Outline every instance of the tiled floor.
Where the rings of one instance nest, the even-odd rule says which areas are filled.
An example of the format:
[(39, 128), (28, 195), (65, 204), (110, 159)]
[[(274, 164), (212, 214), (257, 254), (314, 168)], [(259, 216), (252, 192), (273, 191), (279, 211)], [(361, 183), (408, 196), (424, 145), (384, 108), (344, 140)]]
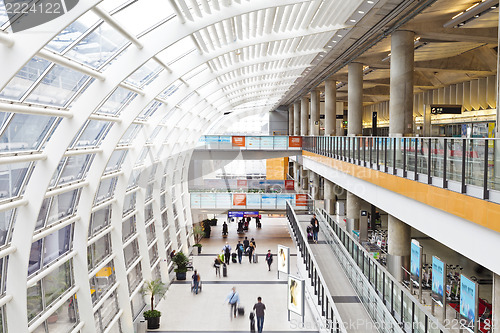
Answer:
[[(292, 314), (290, 323), (287, 318), (286, 277), (282, 274), (278, 280), (276, 268), (276, 257), (270, 272), (264, 260), (264, 255), (269, 248), (275, 254), (277, 250), (277, 245), (282, 244), (291, 248), (291, 260), (292, 274), (296, 263), (296, 250), (288, 232), (286, 218), (270, 218), (263, 215), (262, 224), (262, 229), (256, 229), (254, 220), (250, 225), (250, 230), (245, 234), (249, 239), (254, 237), (257, 245), (258, 263), (249, 263), (248, 258), (243, 258), (242, 264), (232, 263), (228, 267), (228, 276), (224, 278), (215, 276), (215, 270), (212, 265), (216, 254), (220, 252), (226, 241), (234, 248), (238, 240), (243, 240), (236, 234), (236, 223), (229, 223), (229, 235), (226, 239), (221, 236), (222, 224), (220, 219), (217, 226), (212, 228), (212, 238), (203, 240), (203, 250), (201, 256), (194, 256), (193, 261), (194, 267), (200, 272), (203, 288), (197, 296), (190, 292), (190, 280), (183, 282), (174, 282), (170, 287), (164, 300), (159, 303), (158, 308), (162, 313), (160, 329), (154, 331), (163, 332), (235, 332), (250, 331), (249, 313), (258, 296), (262, 296), (262, 301), (267, 307), (264, 324), (264, 331), (287, 332), (317, 331), (313, 325), (312, 314), (306, 305), (305, 323), (309, 323), (304, 328), (299, 325), (301, 319), (296, 315)], [(225, 299), (234, 285), (240, 294), (241, 304), (245, 309), (245, 316), (230, 319), (229, 308)], [(188, 280), (192, 273), (188, 272)]]

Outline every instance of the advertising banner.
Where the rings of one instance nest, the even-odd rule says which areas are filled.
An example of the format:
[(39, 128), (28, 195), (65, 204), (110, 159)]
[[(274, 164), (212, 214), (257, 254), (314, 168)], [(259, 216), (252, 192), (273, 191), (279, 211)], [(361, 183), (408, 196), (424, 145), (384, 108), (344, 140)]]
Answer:
[(247, 186), (247, 180), (239, 180), (238, 178), (237, 183), (237, 187), (240, 188), (246, 188)]
[(266, 150), (272, 150), (273, 148), (273, 137), (271, 136), (267, 136), (269, 137), (261, 137), (260, 140), (260, 148)]
[(233, 206), (246, 206), (246, 194), (242, 193), (233, 193)]
[(215, 195), (215, 193), (202, 193), (200, 194), (201, 208), (216, 208)]
[(432, 261), (432, 291), (431, 296), (435, 302), (441, 306), (443, 306), (444, 302), (445, 293), (444, 292), (445, 280), (446, 276), (445, 271), (445, 263), (436, 257), (433, 256)]
[(307, 206), (307, 194), (296, 194), (295, 197), (296, 206)]
[(471, 331), (474, 331), (475, 324), (477, 323), (477, 293), (477, 284), (473, 281), (461, 274), (460, 283), (460, 314), (466, 321), (465, 327)]
[(285, 190), (294, 190), (294, 180), (285, 180)]
[(294, 206), (294, 195), (292, 194), (277, 194), (277, 202), (276, 202), (278, 210), (279, 209), (286, 209), (286, 201), (290, 201), (291, 205)]
[(276, 203), (277, 199), (276, 198), (276, 194), (262, 194), (262, 199), (261, 204), (262, 202), (262, 208), (266, 208), (271, 209), (276, 208)]
[(412, 240), (411, 245), (410, 271), (412, 280), (417, 282), (420, 283), (421, 265), (421, 261), (422, 253), (421, 248), (417, 240)]
[(231, 149), (232, 145), (232, 137), (230, 136), (219, 136), (219, 148), (222, 149)]
[(191, 208), (201, 208), (200, 195), (200, 193), (190, 193), (191, 203)]
[(235, 147), (245, 147), (245, 137), (243, 136), (232, 136), (232, 146)]
[(258, 149), (260, 148), (260, 144), (261, 138), (259, 137), (255, 137), (250, 136), (246, 137), (246, 147), (249, 149)]
[(290, 248), (282, 245), (278, 245), (278, 271), (288, 274), (289, 274), (290, 270)]
[(291, 137), (290, 135), (288, 144), (289, 148), (301, 148), (302, 146), (302, 137), (292, 136)]
[(287, 298), (288, 304), (288, 310), (297, 314), (301, 316), (304, 314), (304, 301), (305, 285), (304, 280), (288, 275), (288, 289), (287, 287), (288, 292)]
[(277, 150), (286, 150), (288, 145), (288, 137), (286, 136), (274, 136), (274, 149)]
[(252, 193), (248, 193), (247, 196), (246, 200), (247, 204), (247, 208), (261, 208), (261, 194)]
[(218, 208), (227, 208), (231, 207), (231, 200), (232, 198), (231, 193), (217, 193), (215, 194), (216, 206)]

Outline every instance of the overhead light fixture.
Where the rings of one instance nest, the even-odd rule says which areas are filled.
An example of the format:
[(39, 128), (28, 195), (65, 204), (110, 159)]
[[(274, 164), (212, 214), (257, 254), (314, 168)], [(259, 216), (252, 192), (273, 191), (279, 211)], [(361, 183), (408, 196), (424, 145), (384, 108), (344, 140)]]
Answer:
[(359, 10), (358, 13), (360, 14), (364, 14), (366, 12)]
[(368, 0), (367, 3), (369, 4), (373, 4), (374, 2), (370, 0)]
[(338, 34), (340, 35), (336, 35), (341, 38), (342, 38), (342, 35)]
[(446, 28), (454, 27), (455, 28), (463, 26), (467, 23), (494, 9), (498, 6), (498, 0), (483, 0), (485, 1), (477, 2), (465, 10), (453, 16), (451, 20), (442, 25)]
[(355, 23), (356, 21), (357, 20), (351, 19), (350, 18), (350, 22)]

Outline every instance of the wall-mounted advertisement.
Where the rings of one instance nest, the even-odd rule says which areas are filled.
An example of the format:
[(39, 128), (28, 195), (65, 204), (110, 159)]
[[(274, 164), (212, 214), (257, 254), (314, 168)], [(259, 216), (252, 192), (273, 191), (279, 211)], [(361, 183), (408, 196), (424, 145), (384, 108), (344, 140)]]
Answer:
[(288, 293), (287, 297), (288, 303), (288, 310), (297, 314), (303, 317), (304, 309), (305, 281), (290, 275), (288, 277)]
[(274, 149), (277, 150), (286, 150), (288, 147), (288, 137), (286, 136), (274, 136)]
[(460, 283), (460, 314), (462, 318), (466, 321), (464, 328), (472, 332), (476, 332), (475, 328), (477, 324), (477, 303), (478, 301), (477, 284), (473, 281), (461, 274)]
[(252, 193), (248, 193), (246, 196), (247, 209), (248, 208), (261, 208), (261, 194)]
[(247, 180), (242, 180), (238, 179), (237, 182), (237, 187), (240, 188), (247, 188)]
[(271, 136), (267, 136), (269, 137), (261, 137), (260, 140), (260, 148), (264, 150), (272, 150), (273, 148), (273, 137)]
[(285, 180), (285, 190), (294, 190), (294, 180)]
[(294, 206), (294, 195), (292, 194), (277, 194), (277, 202), (276, 200), (277, 208), (280, 209), (286, 209), (286, 201), (290, 201), (291, 205)]
[(232, 137), (230, 136), (219, 136), (219, 148), (222, 149), (231, 149), (232, 147)]
[(278, 245), (278, 271), (284, 273), (289, 274), (290, 270), (290, 248), (282, 245)]
[(246, 206), (246, 194), (240, 193), (233, 193), (233, 206)]
[(200, 193), (190, 193), (191, 203), (191, 208), (201, 208), (200, 195)]
[(444, 298), (445, 296), (444, 290), (446, 274), (445, 273), (445, 263), (436, 257), (433, 256), (432, 261), (432, 291), (431, 296), (434, 301), (441, 306), (446, 303)]
[(206, 136), (205, 139), (205, 143), (208, 149), (209, 148), (218, 148), (219, 142), (219, 137), (217, 136)]
[(307, 194), (296, 194), (296, 206), (307, 206)]
[(232, 136), (232, 146), (235, 147), (245, 147), (245, 137), (243, 136)]
[(247, 137), (246, 138), (246, 145), (247, 149), (260, 149), (260, 144), (261, 138), (259, 137), (255, 137), (249, 136)]
[(296, 136), (291, 136), (290, 135), (288, 144), (289, 148), (301, 148), (302, 146), (302, 137)]
[(412, 240), (411, 245), (410, 271), (412, 280), (417, 282), (420, 283), (421, 266), (422, 262), (421, 263), (422, 255), (422, 249), (417, 240)]
[(215, 193), (211, 193), (209, 192), (207, 193), (202, 193), (200, 194), (201, 208), (216, 208)]
[(231, 193), (217, 193), (215, 194), (216, 206), (218, 208), (227, 208), (231, 206), (231, 204), (232, 198)]
[(276, 199), (276, 194), (262, 194), (262, 199), (261, 204), (262, 202), (262, 208), (272, 209), (276, 208), (277, 198)]

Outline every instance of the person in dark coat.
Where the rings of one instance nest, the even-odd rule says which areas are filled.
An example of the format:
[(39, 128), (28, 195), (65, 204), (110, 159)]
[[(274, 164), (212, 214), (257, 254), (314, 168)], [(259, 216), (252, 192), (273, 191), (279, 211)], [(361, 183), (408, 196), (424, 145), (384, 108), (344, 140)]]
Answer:
[(315, 214), (314, 214), (312, 219), (311, 217), (311, 223), (313, 235), (313, 239), (315, 243), (317, 243), (319, 230), (319, 223), (317, 219)]
[(253, 255), (255, 249), (252, 243), (250, 243), (248, 249), (249, 264), (250, 263), (252, 263)]
[(231, 249), (230, 245), (226, 242), (226, 244), (223, 248), (224, 252), (224, 262), (228, 265), (229, 265), (231, 254)]
[(273, 256), (270, 249), (269, 251), (268, 249), (268, 254), (267, 252), (266, 257), (265, 259), (268, 265), (268, 269), (270, 272), (270, 268), (273, 261)]
[(241, 264), (243, 252), (244, 252), (243, 247), (243, 243), (242, 245), (240, 241), (239, 240), (236, 246), (236, 249), (238, 258), (238, 262)]

